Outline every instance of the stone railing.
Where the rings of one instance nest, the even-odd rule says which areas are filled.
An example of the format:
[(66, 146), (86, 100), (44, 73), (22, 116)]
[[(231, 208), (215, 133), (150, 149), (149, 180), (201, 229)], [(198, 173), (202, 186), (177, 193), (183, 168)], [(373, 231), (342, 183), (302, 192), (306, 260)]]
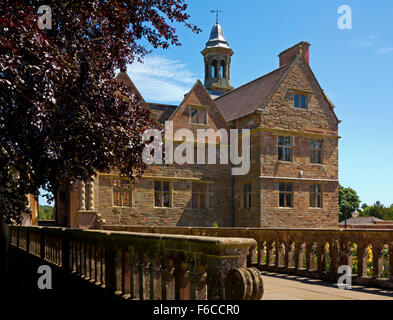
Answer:
[(335, 281), (342, 275), (338, 273), (339, 266), (346, 265), (352, 267), (352, 279), (353, 283), (393, 289), (393, 230), (325, 229), (271, 229), (249, 228), (215, 228), (181, 227), (151, 227), (129, 226), (112, 226), (105, 227), (112, 230), (126, 230), (136, 232), (143, 232), (167, 234), (176, 234), (223, 237), (235, 237), (254, 238), (257, 243), (255, 266), (262, 270), (305, 276)]
[[(30, 227), (10, 226), (10, 247), (17, 253), (38, 259), (40, 263), (46, 263), (61, 270), (62, 276), (83, 279), (113, 296), (122, 298), (147, 300), (152, 299), (178, 299), (182, 300), (195, 299), (207, 299), (212, 300), (237, 297), (240, 293), (225, 291), (227, 275), (239, 272), (255, 279), (258, 290), (263, 292), (262, 280), (260, 274), (255, 276), (254, 268), (247, 269), (247, 265), (255, 251), (256, 243), (254, 239), (153, 234), (95, 230), (80, 230), (51, 227)], [(240, 296), (245, 299), (262, 298), (262, 292), (255, 292)], [(239, 284), (244, 287), (253, 283), (246, 279), (249, 283)], [(227, 288), (240, 287), (231, 283)]]

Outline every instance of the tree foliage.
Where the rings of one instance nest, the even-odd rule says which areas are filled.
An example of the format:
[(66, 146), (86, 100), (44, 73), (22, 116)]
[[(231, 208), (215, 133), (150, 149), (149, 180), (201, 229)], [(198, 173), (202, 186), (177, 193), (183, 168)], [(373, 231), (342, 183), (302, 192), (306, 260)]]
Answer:
[(362, 207), (361, 216), (371, 216), (384, 220), (393, 220), (393, 204), (392, 204), (388, 207), (383, 204), (379, 201), (376, 201), (373, 205), (369, 206), (367, 204), (363, 204)]
[(359, 209), (360, 201), (359, 197), (354, 189), (348, 187), (348, 188), (342, 187), (344, 186), (339, 185), (339, 221), (342, 221), (346, 219), (351, 217), (351, 215), (354, 211)]
[[(197, 33), (199, 29), (188, 23), (187, 5), (181, 0), (118, 0), (114, 1), (96, 0), (77, 0), (69, 1), (47, 0), (0, 0), (0, 210), (9, 219), (18, 219), (25, 209), (27, 193), (37, 194), (39, 187), (55, 194), (58, 185), (65, 182), (73, 184), (79, 180), (87, 181), (97, 171), (107, 172), (112, 168), (118, 168), (121, 174), (133, 177), (140, 175), (144, 167), (141, 155), (144, 146), (140, 138), (142, 131), (155, 125), (130, 87), (114, 80), (116, 70), (124, 70), (127, 65), (149, 53), (148, 47), (167, 49), (170, 45), (180, 45), (173, 24), (180, 23)], [(48, 5), (52, 10), (52, 29), (39, 29), (37, 22), (37, 10), (40, 5)]]

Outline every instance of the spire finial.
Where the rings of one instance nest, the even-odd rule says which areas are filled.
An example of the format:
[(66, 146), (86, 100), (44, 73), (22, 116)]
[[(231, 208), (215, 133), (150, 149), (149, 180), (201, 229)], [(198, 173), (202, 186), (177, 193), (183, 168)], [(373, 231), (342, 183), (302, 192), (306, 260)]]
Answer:
[(218, 18), (219, 12), (223, 12), (222, 11), (217, 9), (215, 10), (211, 10), (211, 13), (216, 13), (216, 24), (218, 24)]

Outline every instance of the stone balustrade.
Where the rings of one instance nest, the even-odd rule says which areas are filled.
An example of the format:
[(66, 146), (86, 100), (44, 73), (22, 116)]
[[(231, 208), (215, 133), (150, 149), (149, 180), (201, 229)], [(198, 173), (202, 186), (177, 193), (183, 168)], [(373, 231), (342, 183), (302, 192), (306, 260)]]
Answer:
[(152, 227), (130, 226), (113, 226), (105, 226), (106, 229), (167, 234), (177, 234), (222, 237), (235, 237), (254, 238), (257, 243), (257, 250), (253, 264), (261, 270), (272, 271), (280, 273), (293, 274), (332, 281), (336, 281), (342, 275), (337, 272), (340, 265), (346, 265), (352, 267), (352, 279), (353, 283), (385, 288), (393, 288), (393, 230), (328, 229), (271, 229), (249, 228), (220, 228), (186, 227)]
[[(241, 268), (246, 268), (255, 251), (256, 243), (253, 239), (236, 238), (228, 237), (223, 238), (213, 237), (158, 234), (95, 230), (81, 230), (52, 227), (33, 227), (10, 226), (10, 248), (16, 252), (39, 260), (39, 264), (48, 264), (60, 270), (63, 277), (72, 277), (82, 281), (82, 279), (116, 297), (127, 299), (135, 299), (146, 300), (152, 299), (181, 300), (196, 299), (201, 300), (207, 299), (212, 300), (230, 298), (225, 292), (225, 283), (228, 273), (234, 269), (247, 273)], [(252, 296), (262, 297), (261, 290)], [(22, 259), (27, 261), (32, 259)]]

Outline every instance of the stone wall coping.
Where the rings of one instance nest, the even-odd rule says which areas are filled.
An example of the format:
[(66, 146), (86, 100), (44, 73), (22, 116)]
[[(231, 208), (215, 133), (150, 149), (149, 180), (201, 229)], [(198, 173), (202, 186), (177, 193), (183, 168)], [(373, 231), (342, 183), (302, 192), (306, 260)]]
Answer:
[(16, 227), (20, 232), (29, 231), (35, 232), (36, 231), (55, 235), (61, 233), (68, 234), (72, 234), (83, 237), (92, 237), (105, 235), (110, 237), (115, 240), (124, 241), (130, 240), (153, 241), (177, 242), (186, 248), (186, 244), (198, 246), (205, 246), (217, 248), (217, 247), (246, 248), (256, 246), (256, 242), (254, 239), (231, 237), (216, 237), (206, 236), (184, 235), (163, 234), (153, 233), (130, 232), (126, 231), (98, 230), (75, 229), (71, 229), (59, 227), (27, 226), (10, 226), (11, 230)]
[(186, 230), (221, 230), (238, 230), (243, 232), (248, 231), (273, 231), (271, 232), (278, 231), (301, 232), (339, 232), (347, 232), (351, 233), (360, 232), (370, 232), (385, 233), (392, 232), (392, 229), (371, 229), (353, 228), (353, 227), (345, 229), (346, 228), (263, 228), (241, 227), (218, 227), (220, 228), (212, 227), (198, 227), (176, 226), (151, 226), (129, 225), (105, 225), (102, 227), (106, 230), (112, 230), (118, 228), (145, 228), (169, 230), (171, 229)]

